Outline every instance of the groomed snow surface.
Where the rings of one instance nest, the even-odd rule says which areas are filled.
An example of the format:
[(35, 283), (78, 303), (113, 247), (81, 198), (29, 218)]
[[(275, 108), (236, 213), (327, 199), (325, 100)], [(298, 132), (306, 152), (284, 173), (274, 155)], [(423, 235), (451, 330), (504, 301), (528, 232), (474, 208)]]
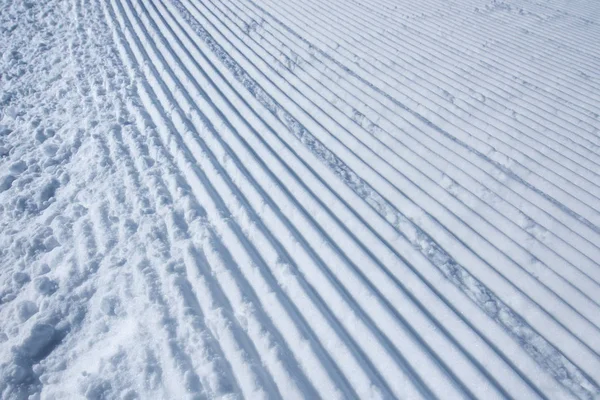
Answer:
[(266, 399), (277, 398), (600, 399), (600, 1), (587, 0), (0, 0), (0, 398), (5, 399)]

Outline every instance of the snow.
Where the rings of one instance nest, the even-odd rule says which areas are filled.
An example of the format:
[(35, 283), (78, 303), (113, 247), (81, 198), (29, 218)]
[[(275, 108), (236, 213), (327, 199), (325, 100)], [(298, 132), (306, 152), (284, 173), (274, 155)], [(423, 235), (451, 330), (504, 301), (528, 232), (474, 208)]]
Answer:
[(0, 0), (0, 399), (295, 398), (482, 398), (600, 399), (600, 47), (600, 5), (590, 0), (423, 0), (305, 0), (150, 0)]

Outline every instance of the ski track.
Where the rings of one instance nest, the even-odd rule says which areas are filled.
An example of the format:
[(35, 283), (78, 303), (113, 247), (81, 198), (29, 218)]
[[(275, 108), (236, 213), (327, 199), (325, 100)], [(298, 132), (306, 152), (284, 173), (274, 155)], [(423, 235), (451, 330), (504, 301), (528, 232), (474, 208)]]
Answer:
[(600, 399), (600, 47), (600, 6), (587, 0), (449, 0), (282, 1), (266, 0), (42, 0), (38, 2), (0, 1), (0, 259), (0, 399), (53, 398), (187, 398), (191, 399), (354, 398)]

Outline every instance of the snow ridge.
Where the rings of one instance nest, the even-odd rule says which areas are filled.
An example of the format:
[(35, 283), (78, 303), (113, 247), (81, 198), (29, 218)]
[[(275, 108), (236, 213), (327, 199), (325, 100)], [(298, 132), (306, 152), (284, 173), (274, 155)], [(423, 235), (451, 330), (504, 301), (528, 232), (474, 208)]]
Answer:
[(591, 44), (600, 39), (600, 10), (595, 2), (469, 0), (406, 2), (395, 0), (340, 1), (206, 0), (45, 0), (35, 3), (2, 1), (0, 120), (0, 388), (1, 398), (60, 397), (115, 398), (499, 398), (600, 399), (600, 101), (599, 50)]

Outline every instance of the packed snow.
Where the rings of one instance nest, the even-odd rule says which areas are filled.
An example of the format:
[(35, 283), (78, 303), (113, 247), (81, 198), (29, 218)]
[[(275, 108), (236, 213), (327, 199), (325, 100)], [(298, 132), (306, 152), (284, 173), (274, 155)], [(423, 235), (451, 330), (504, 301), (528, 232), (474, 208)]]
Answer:
[(0, 0), (0, 399), (316, 399), (388, 399), (600, 399), (600, 1), (581, 0)]

